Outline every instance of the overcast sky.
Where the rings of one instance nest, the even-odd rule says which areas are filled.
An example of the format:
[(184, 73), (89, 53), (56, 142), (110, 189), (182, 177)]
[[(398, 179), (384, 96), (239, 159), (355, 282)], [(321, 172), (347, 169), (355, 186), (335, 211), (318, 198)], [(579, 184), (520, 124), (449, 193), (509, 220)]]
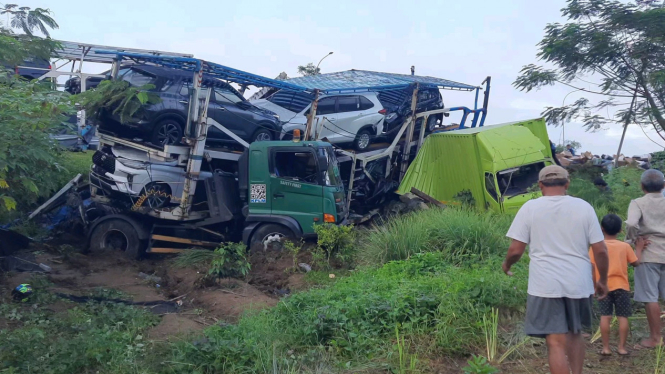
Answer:
[[(297, 66), (317, 61), (331, 51), (335, 52), (321, 63), (322, 73), (354, 69), (362, 69), (408, 74), (411, 64), (416, 66), (416, 74), (434, 76), (477, 85), (487, 76), (493, 76), (487, 124), (493, 124), (538, 117), (545, 106), (559, 106), (571, 89), (564, 87), (550, 87), (526, 94), (513, 89), (512, 84), (523, 65), (536, 62), (536, 45), (542, 38), (545, 24), (562, 21), (559, 10), (566, 4), (564, 0), (533, 1), (527, 0), (425, 1), (309, 1), (291, 0), (282, 2), (265, 0), (245, 1), (140, 1), (116, 0), (109, 2), (94, 0), (21, 0), (19, 5), (50, 8), (61, 28), (51, 33), (56, 39), (106, 45), (189, 53), (199, 58), (273, 78), (284, 70), (290, 77), (297, 76)], [(622, 128), (617, 125), (596, 133), (585, 133), (580, 124), (570, 123), (565, 127), (565, 138), (582, 142), (582, 149), (597, 153), (616, 154)], [(628, 128), (623, 154), (633, 155), (662, 150), (665, 143), (652, 129), (645, 132), (656, 144), (648, 139), (639, 127), (633, 125)], [(473, 106), (473, 93), (448, 92), (443, 96), (446, 106)], [(556, 143), (560, 142), (563, 129), (549, 127), (550, 138)], [(567, 96), (565, 103), (571, 103), (583, 95), (576, 92)]]

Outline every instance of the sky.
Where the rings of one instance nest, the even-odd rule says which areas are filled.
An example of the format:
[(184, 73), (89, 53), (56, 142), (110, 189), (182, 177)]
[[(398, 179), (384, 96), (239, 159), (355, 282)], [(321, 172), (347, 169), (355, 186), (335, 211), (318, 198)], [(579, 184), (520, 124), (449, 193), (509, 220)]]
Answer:
[[(129, 1), (69, 0), (65, 1), (21, 0), (18, 5), (49, 8), (60, 27), (51, 34), (55, 39), (113, 46), (190, 53), (199, 58), (273, 78), (283, 71), (291, 77), (297, 76), (297, 66), (317, 62), (330, 51), (335, 52), (321, 63), (322, 73), (358, 69), (409, 74), (413, 64), (417, 75), (428, 75), (478, 85), (488, 76), (493, 76), (486, 125), (537, 118), (545, 107), (569, 104), (583, 96), (569, 88), (556, 86), (525, 94), (511, 86), (524, 64), (536, 63), (537, 44), (543, 37), (545, 24), (564, 21), (559, 14), (566, 0), (535, 1), (531, 0), (421, 1), (366, 0), (323, 2), (292, 0), (282, 2), (262, 0), (248, 1)], [(594, 133), (585, 132), (579, 122), (565, 125), (565, 139), (582, 143), (581, 150), (601, 154), (616, 154), (623, 127), (615, 125)], [(663, 150), (665, 143), (654, 131), (631, 125), (627, 131), (622, 153), (628, 156)], [(473, 106), (473, 93), (445, 91), (443, 95), (445, 106)], [(562, 142), (562, 128), (549, 127), (550, 138), (556, 143)], [(87, 72), (100, 72), (109, 68), (90, 66)]]

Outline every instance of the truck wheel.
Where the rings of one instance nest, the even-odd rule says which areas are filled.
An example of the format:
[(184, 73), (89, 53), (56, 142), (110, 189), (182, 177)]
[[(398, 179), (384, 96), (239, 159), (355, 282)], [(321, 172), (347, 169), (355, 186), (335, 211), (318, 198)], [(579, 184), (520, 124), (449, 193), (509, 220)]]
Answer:
[(142, 256), (144, 248), (137, 231), (130, 223), (121, 219), (111, 219), (101, 223), (93, 229), (90, 235), (90, 243), (89, 250), (92, 252), (122, 251), (127, 258), (134, 259), (138, 259)]
[(295, 237), (294, 233), (286, 227), (278, 224), (265, 224), (258, 227), (251, 236), (250, 243), (250, 249), (259, 248), (265, 251), (271, 250), (272, 251), (281, 251), (283, 247), (283, 240), (295, 241)]
[(372, 135), (370, 131), (366, 129), (359, 132), (358, 132), (354, 141), (353, 145), (355, 150), (360, 151), (364, 151), (368, 148), (371, 143), (371, 139)]
[(165, 119), (156, 124), (152, 132), (151, 142), (156, 145), (174, 145), (180, 143), (183, 135), (182, 125), (175, 120), (171, 119)]

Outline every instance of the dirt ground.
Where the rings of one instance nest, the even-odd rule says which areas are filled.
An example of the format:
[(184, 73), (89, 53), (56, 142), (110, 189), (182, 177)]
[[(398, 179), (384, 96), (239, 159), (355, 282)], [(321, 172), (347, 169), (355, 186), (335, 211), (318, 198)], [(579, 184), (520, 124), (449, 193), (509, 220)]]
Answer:
[[(49, 245), (34, 246), (28, 251), (35, 255), (34, 262), (48, 265), (52, 270), (44, 275), (52, 284), (50, 291), (67, 295), (80, 296), (89, 295), (95, 288), (119, 291), (124, 298), (136, 303), (166, 301), (175, 306), (164, 312), (155, 312), (161, 316), (161, 323), (150, 330), (148, 338), (157, 341), (178, 339), (209, 326), (221, 323), (233, 323), (246, 311), (275, 306), (281, 297), (304, 287), (303, 274), (288, 271), (294, 265), (290, 254), (258, 252), (249, 257), (253, 268), (246, 280), (224, 279), (212, 284), (203, 282), (204, 274), (196, 269), (177, 268), (172, 265), (173, 256), (152, 256), (141, 261), (128, 260), (118, 253), (94, 254), (69, 253), (65, 255), (53, 249), (61, 248), (58, 243)], [(9, 272), (4, 274), (0, 273), (0, 291), (9, 293), (12, 287), (22, 283), (28, 283), (34, 273), (27, 272)], [(140, 273), (148, 275), (148, 279), (141, 277)], [(0, 329), (4, 322), (0, 317)]]

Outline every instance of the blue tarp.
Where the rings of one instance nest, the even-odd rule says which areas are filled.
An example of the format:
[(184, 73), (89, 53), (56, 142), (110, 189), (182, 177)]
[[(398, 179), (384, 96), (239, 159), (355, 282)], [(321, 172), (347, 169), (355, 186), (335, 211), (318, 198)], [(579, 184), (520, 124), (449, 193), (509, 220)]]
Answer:
[(365, 90), (378, 91), (403, 89), (414, 83), (419, 83), (421, 87), (448, 89), (467, 91), (473, 91), (479, 87), (449, 80), (433, 77), (358, 70), (349, 70), (346, 71), (288, 79), (287, 82), (298, 86), (304, 87), (310, 90), (318, 89), (326, 93), (337, 93), (347, 91), (361, 91)]

